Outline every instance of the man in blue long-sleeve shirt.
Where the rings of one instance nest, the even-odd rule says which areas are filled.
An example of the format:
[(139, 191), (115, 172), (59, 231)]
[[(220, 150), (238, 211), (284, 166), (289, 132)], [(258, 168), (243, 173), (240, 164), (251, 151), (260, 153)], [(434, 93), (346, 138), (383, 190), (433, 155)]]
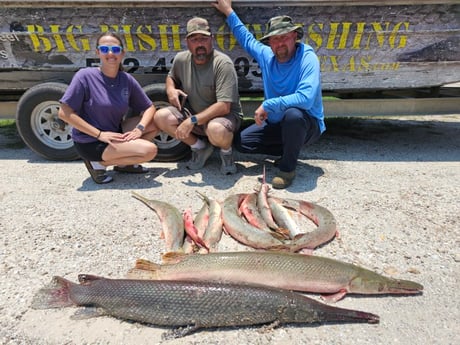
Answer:
[(279, 171), (272, 181), (273, 188), (282, 189), (288, 187), (294, 179), (297, 162), (302, 146), (314, 143), (325, 130), (324, 116), (321, 89), (319, 60), (312, 47), (306, 44), (298, 42), (303, 37), (303, 31), (302, 27), (294, 25), (291, 18), (287, 16), (280, 16), (270, 19), (266, 35), (259, 41), (249, 32), (231, 7), (231, 0), (218, 0), (212, 5), (227, 17), (227, 23), (238, 42), (258, 63), (262, 72), (265, 99), (255, 112), (255, 124), (250, 126), (241, 132), (240, 136), (235, 136), (235, 146), (239, 151), (249, 153), (259, 153), (280, 156), (274, 163), (279, 167)]

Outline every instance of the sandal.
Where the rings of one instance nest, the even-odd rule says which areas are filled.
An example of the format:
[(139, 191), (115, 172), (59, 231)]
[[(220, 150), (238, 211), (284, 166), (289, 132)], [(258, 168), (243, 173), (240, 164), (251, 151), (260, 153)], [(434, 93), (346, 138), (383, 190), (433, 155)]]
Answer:
[(94, 169), (90, 161), (88, 160), (84, 160), (85, 165), (91, 176), (94, 182), (98, 184), (105, 184), (113, 181), (113, 177), (106, 175), (106, 170), (102, 169)]
[(150, 170), (149, 169), (144, 167), (141, 165), (127, 165), (123, 166), (114, 166), (114, 170), (118, 172), (125, 173), (130, 173), (139, 174), (146, 173)]

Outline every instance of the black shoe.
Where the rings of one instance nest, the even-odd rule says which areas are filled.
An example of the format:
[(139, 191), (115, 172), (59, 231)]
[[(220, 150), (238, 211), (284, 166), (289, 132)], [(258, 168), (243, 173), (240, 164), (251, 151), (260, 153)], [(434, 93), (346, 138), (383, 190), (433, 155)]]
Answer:
[(277, 175), (272, 179), (272, 187), (275, 189), (284, 189), (290, 186), (295, 178), (296, 174), (295, 169), (294, 171), (288, 172), (279, 171)]
[(142, 166), (142, 165), (137, 164), (135, 165), (115, 166), (114, 169), (115, 171), (123, 173), (127, 173), (140, 174), (146, 173), (150, 170), (149, 169)]
[(105, 184), (113, 181), (112, 177), (107, 175), (105, 169), (94, 169), (90, 161), (88, 160), (84, 160), (85, 165), (91, 176), (94, 182), (98, 184)]

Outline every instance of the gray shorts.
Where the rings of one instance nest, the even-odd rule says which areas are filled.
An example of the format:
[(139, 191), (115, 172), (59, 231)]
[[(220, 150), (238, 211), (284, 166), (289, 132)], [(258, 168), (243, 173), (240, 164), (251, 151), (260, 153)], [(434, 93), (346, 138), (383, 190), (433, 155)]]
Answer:
[[(224, 116), (214, 118), (207, 123), (202, 125), (196, 125), (192, 131), (193, 134), (200, 136), (206, 136), (206, 131), (207, 127), (210, 122), (216, 122), (221, 124), (225, 128), (229, 131), (233, 133), (237, 132), (240, 128), (242, 123), (242, 118), (236, 114), (231, 113)], [(183, 111), (179, 111), (176, 107), (172, 106), (168, 106), (167, 108), (177, 119), (179, 123), (183, 122), (187, 118), (193, 115), (186, 107)]]

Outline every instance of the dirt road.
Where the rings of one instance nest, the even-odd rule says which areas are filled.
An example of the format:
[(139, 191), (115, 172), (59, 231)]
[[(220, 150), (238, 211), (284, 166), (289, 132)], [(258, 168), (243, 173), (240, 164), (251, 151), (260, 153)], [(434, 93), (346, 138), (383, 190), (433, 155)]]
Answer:
[[(460, 115), (434, 117), (390, 119), (329, 119), (327, 133), (318, 143), (302, 152), (296, 181), (288, 190), (271, 192), (280, 197), (292, 197), (316, 202), (332, 211), (339, 225), (340, 237), (317, 250), (316, 254), (355, 263), (389, 276), (417, 281), (425, 286), (423, 295), (402, 297), (348, 296), (336, 306), (363, 310), (380, 315), (380, 324), (331, 324), (307, 326), (286, 326), (264, 331), (259, 327), (216, 329), (200, 331), (179, 340), (162, 341), (163, 328), (146, 326), (105, 317), (86, 320), (71, 320), (76, 308), (52, 310), (32, 310), (29, 305), (36, 290), (48, 283), (55, 274), (75, 281), (79, 272), (111, 277), (123, 277), (138, 257), (158, 262), (164, 247), (157, 216), (150, 209), (131, 197), (131, 191), (173, 203), (181, 210), (191, 206), (195, 213), (202, 206), (196, 190), (222, 201), (229, 194), (252, 190), (257, 184), (265, 163), (269, 179), (275, 172), (268, 157), (238, 154), (238, 174), (222, 178), (219, 173), (220, 161), (216, 151), (202, 172), (191, 173), (182, 167), (183, 163), (149, 163), (150, 173), (142, 176), (114, 174), (115, 182), (102, 186), (93, 184), (82, 162), (53, 162), (42, 159), (26, 148), (11, 144), (14, 139), (0, 134), (0, 162), (3, 179), (0, 189), (0, 274), (0, 344), (9, 344), (319, 344), (456, 344), (459, 336), (460, 302), (459, 284), (460, 268)], [(220, 246), (221, 250), (250, 250), (225, 235)]]

